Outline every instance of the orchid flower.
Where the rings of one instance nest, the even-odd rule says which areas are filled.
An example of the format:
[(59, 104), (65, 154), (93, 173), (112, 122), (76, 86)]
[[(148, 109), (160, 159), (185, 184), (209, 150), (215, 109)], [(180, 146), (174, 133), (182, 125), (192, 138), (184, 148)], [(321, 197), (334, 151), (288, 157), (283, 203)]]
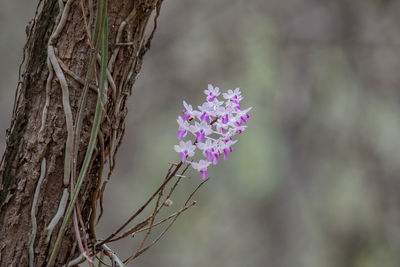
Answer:
[(182, 162), (185, 162), (187, 156), (191, 157), (194, 156), (196, 147), (197, 146), (193, 145), (191, 141), (183, 142), (185, 141), (180, 141), (180, 143), (179, 145), (175, 145), (174, 148), (176, 152), (180, 153), (180, 157)]
[[(208, 166), (212, 163), (216, 165), (220, 156), (223, 155), (224, 160), (227, 160), (228, 154), (233, 151), (232, 146), (238, 141), (233, 139), (234, 136), (243, 132), (247, 127), (246, 125), (250, 116), (248, 112), (253, 108), (241, 109), (240, 102), (243, 98), (239, 88), (222, 93), (224, 101), (217, 100), (221, 93), (219, 87), (215, 87), (209, 83), (207, 90), (203, 90), (206, 96), (206, 101), (196, 110), (189, 104), (183, 101), (184, 108), (182, 112), (184, 117), (178, 116), (177, 122), (179, 126), (177, 136), (180, 141), (179, 145), (174, 146), (175, 151), (179, 153), (182, 163), (186, 162), (202, 174), (202, 179), (206, 179)], [(188, 161), (186, 157), (193, 157), (197, 147), (205, 158), (197, 162)], [(180, 139), (186, 138), (188, 132), (194, 136), (195, 140), (186, 142)]]

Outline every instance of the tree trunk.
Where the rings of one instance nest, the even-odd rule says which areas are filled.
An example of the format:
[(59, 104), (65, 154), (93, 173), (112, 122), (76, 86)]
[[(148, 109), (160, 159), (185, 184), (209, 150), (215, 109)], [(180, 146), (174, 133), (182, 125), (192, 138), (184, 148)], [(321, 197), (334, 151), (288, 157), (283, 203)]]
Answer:
[[(46, 228), (56, 213), (64, 190), (63, 177), (66, 140), (67, 136), (66, 123), (60, 81), (54, 73), (54, 79), (48, 79), (50, 73), (47, 60), (48, 41), (60, 18), (59, 0), (45, 0), (30, 26), (27, 43), (24, 50), (24, 55), (27, 59), (20, 83), (17, 91), (11, 125), (7, 132), (7, 146), (1, 162), (0, 173), (0, 266), (27, 266), (29, 261), (29, 244), (34, 239), (34, 266), (45, 266), (53, 247), (61, 223), (57, 224), (51, 236), (50, 242), (46, 242)], [(114, 63), (107, 66), (115, 84), (115, 91), (109, 79), (101, 125), (97, 143), (88, 172), (83, 183), (78, 200), (86, 229), (92, 209), (92, 197), (98, 198), (94, 193), (99, 184), (104, 164), (108, 162), (112, 170), (116, 161), (114, 157), (124, 132), (124, 122), (127, 111), (125, 104), (142, 63), (143, 54), (149, 49), (156, 22), (153, 26), (153, 30), (146, 40), (145, 33), (146, 27), (154, 10), (159, 12), (162, 0), (115, 0), (109, 2), (108, 12), (109, 32), (109, 56), (116, 55)], [(89, 31), (93, 32), (96, 3), (90, 8), (93, 1), (75, 1), (64, 2), (65, 8), (71, 3), (69, 11), (64, 13), (67, 17), (65, 26), (53, 45), (68, 84), (70, 106), (75, 120), (85, 77), (88, 69), (89, 55), (91, 50), (85, 23), (89, 24)], [(97, 97), (96, 87), (96, 73), (88, 95), (86, 114), (83, 121), (77, 161), (78, 171), (82, 163), (90, 135)], [(55, 266), (61, 266), (78, 255), (72, 223), (70, 222), (64, 236)], [(36, 218), (37, 229), (35, 235), (33, 230), (32, 215)], [(38, 192), (36, 206), (34, 200), (35, 192)], [(119, 43), (127, 43), (122, 46), (116, 45), (117, 39)], [(117, 32), (121, 27), (121, 35), (117, 37)], [(95, 242), (92, 235), (89, 243)], [(46, 83), (50, 84), (46, 94)], [(82, 2), (84, 6), (85, 18), (83, 15)], [(41, 184), (38, 180), (43, 177)]]

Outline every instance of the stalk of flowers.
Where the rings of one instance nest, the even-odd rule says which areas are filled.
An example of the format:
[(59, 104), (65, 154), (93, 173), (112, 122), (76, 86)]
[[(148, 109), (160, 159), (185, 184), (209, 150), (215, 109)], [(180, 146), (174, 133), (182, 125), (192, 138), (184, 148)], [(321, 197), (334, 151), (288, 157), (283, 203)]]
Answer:
[[(226, 161), (229, 153), (233, 151), (231, 146), (238, 141), (233, 139), (237, 135), (242, 133), (247, 127), (247, 119), (250, 117), (248, 113), (253, 107), (242, 110), (240, 102), (243, 98), (239, 88), (222, 93), (223, 101), (221, 101), (217, 98), (221, 95), (220, 89), (209, 84), (208, 90), (204, 90), (206, 97), (206, 101), (196, 110), (189, 104), (183, 101), (184, 108), (182, 112), (184, 116), (178, 116), (177, 122), (179, 127), (176, 137), (180, 140), (179, 145), (174, 146), (175, 151), (179, 153), (181, 161), (189, 164), (195, 169), (201, 173), (204, 181), (207, 177), (207, 169), (212, 164), (216, 165), (221, 157)], [(193, 158), (197, 150), (201, 150), (201, 155), (204, 157), (197, 162), (188, 160), (188, 158)], [(183, 141), (189, 135), (194, 137), (194, 141)]]

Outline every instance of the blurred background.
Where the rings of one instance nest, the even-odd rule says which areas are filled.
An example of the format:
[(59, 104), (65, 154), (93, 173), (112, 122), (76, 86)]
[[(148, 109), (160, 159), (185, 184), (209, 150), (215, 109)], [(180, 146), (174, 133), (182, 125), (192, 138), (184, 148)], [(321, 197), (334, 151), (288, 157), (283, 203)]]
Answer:
[[(159, 20), (159, 26), (130, 100), (126, 135), (118, 156), (117, 166), (105, 195), (105, 213), (98, 229), (104, 235), (112, 231), (138, 207), (163, 179), (169, 162), (179, 160), (172, 147), (176, 144), (176, 118), (182, 109), (182, 99), (196, 106), (203, 102), (203, 92), (209, 82), (225, 90), (240, 87), (244, 95), (243, 106), (253, 106), (247, 131), (241, 135), (228, 161), (222, 162), (209, 170), (210, 179), (195, 198), (199, 203), (182, 215), (160, 242), (130, 266), (215, 266), (322, 267), (351, 266), (357, 267), (400, 266), (400, 36), (400, 0), (349, 0), (319, 1), (315, 0), (193, 1), (164, 1)], [(0, 11), (0, 131), (1, 135), (0, 150), (4, 152), (4, 135), (10, 121), (13, 98), (17, 80), (17, 70), (25, 40), (25, 26), (34, 13), (35, 1), (5, 0)], [(182, 201), (202, 180), (197, 172), (190, 171), (191, 179), (183, 181), (173, 199), (175, 204), (166, 210), (165, 215), (181, 207)], [(134, 252), (139, 241), (130, 240), (110, 246), (124, 259)]]

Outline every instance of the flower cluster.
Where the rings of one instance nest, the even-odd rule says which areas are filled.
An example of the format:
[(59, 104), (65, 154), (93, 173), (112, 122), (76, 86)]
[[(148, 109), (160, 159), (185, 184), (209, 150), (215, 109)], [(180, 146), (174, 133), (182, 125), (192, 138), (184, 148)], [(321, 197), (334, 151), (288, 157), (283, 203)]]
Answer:
[[(243, 132), (247, 126), (245, 126), (249, 117), (248, 113), (252, 107), (242, 110), (240, 102), (243, 98), (239, 89), (229, 90), (221, 95), (225, 101), (219, 101), (218, 98), (221, 94), (220, 89), (209, 84), (208, 89), (204, 91), (207, 100), (196, 110), (190, 105), (183, 101), (184, 109), (182, 112), (184, 116), (178, 116), (177, 122), (179, 127), (177, 137), (181, 141), (174, 148), (176, 152), (180, 153), (181, 161), (189, 163), (195, 169), (202, 173), (202, 179), (207, 179), (207, 170), (210, 164), (216, 165), (222, 154), (225, 161), (228, 157), (228, 153), (233, 151), (231, 146), (238, 141), (233, 139), (234, 136)], [(186, 158), (195, 156), (196, 149), (201, 150), (204, 158), (196, 162), (190, 161)], [(189, 133), (195, 137), (194, 141), (182, 141)]]

